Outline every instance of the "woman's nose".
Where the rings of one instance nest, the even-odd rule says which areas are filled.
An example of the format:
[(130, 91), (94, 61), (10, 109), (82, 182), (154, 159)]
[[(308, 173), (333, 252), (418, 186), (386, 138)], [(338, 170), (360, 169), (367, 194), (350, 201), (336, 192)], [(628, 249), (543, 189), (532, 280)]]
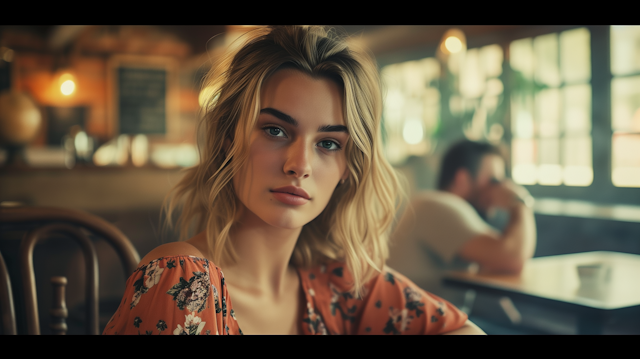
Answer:
[(287, 159), (283, 169), (286, 175), (292, 175), (297, 178), (308, 178), (311, 174), (311, 151), (302, 139), (299, 139), (290, 145), (287, 151)]

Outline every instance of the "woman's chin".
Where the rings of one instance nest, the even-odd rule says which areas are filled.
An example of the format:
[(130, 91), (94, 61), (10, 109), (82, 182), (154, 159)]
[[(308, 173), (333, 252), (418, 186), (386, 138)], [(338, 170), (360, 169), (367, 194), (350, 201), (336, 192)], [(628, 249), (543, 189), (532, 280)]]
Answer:
[(288, 210), (281, 211), (283, 210), (272, 209), (263, 213), (258, 212), (258, 213), (248, 210), (245, 206), (246, 212), (241, 217), (239, 222), (252, 227), (272, 227), (285, 230), (293, 230), (300, 229), (305, 225), (313, 219), (304, 220), (307, 216)]
[(284, 215), (279, 217), (277, 216), (269, 216), (272, 218), (265, 218), (264, 221), (271, 226), (277, 228), (285, 230), (299, 230), (311, 220), (307, 221), (300, 218), (295, 218), (299, 216), (292, 215), (294, 216), (288, 216)]

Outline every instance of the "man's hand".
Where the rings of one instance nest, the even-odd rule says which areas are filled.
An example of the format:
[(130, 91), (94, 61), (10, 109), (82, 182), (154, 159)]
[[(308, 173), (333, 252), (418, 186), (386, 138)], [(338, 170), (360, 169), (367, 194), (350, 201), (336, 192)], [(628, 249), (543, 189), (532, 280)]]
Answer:
[(467, 261), (478, 263), (483, 271), (517, 273), (521, 272), (525, 262), (534, 255), (536, 240), (536, 230), (534, 214), (531, 208), (533, 200), (527, 190), (509, 180), (489, 184), (481, 190), (478, 198), (481, 205), (488, 210), (497, 207), (503, 208), (509, 211), (510, 219), (503, 233), (499, 235), (489, 233), (476, 236), (463, 245), (459, 252), (460, 256)]
[(528, 206), (532, 206), (533, 198), (525, 188), (516, 184), (512, 180), (506, 179), (500, 182), (494, 182), (487, 186), (485, 190), (482, 191), (479, 198), (481, 206), (488, 209), (492, 207), (497, 207), (509, 210), (520, 204), (524, 204)]

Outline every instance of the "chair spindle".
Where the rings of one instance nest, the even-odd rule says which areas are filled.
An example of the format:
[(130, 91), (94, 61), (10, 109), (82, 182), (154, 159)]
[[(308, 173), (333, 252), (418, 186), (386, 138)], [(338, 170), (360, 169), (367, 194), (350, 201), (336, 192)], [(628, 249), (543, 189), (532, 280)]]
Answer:
[(67, 277), (62, 276), (51, 277), (51, 282), (53, 286), (53, 307), (50, 312), (51, 316), (51, 322), (50, 326), (53, 331), (53, 334), (60, 335), (65, 335), (68, 329), (66, 323), (66, 319), (68, 316), (68, 311), (66, 305), (65, 292), (66, 294)]

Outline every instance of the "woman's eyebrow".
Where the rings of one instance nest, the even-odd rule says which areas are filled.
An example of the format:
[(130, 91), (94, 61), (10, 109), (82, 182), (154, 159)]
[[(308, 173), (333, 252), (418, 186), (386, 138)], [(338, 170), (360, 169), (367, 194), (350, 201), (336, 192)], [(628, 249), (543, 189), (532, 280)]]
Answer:
[(298, 125), (298, 121), (294, 119), (290, 116), (275, 109), (271, 108), (265, 108), (260, 110), (260, 113), (266, 113), (271, 115), (279, 119), (292, 125), (297, 127)]
[[(282, 112), (272, 108), (265, 108), (260, 110), (260, 113), (264, 113), (269, 114), (285, 122), (297, 127), (298, 125), (298, 121), (286, 114)], [(348, 133), (347, 127), (343, 125), (323, 125), (318, 128), (318, 132), (341, 132)]]
[(343, 125), (323, 125), (318, 128), (318, 132), (343, 132), (348, 133), (347, 127)]

